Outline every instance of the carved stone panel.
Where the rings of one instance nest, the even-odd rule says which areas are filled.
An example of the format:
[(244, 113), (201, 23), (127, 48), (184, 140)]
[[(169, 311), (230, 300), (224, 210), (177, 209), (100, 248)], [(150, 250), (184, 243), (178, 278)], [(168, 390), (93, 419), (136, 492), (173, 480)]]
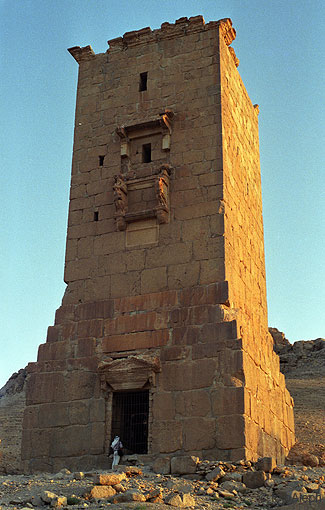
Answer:
[(114, 192), (115, 214), (116, 224), (117, 230), (125, 230), (128, 223), (143, 220), (147, 218), (157, 218), (157, 223), (167, 223), (169, 220), (169, 178), (171, 171), (171, 167), (165, 164), (158, 167), (155, 174), (140, 178), (129, 179), (121, 174), (116, 176), (113, 188)]
[(101, 362), (98, 367), (100, 375), (102, 389), (106, 390), (108, 384), (114, 391), (133, 390), (144, 388), (148, 383), (151, 387), (155, 385), (155, 374), (161, 371), (160, 362), (159, 358), (155, 356), (143, 355)]

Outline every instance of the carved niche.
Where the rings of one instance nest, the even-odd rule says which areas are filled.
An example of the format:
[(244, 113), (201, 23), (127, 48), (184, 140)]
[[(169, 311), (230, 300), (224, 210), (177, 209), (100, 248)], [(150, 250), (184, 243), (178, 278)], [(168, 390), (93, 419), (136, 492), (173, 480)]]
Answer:
[(158, 224), (169, 222), (169, 179), (171, 172), (171, 167), (168, 163), (173, 119), (174, 115), (172, 111), (166, 110), (157, 116), (139, 123), (119, 127), (116, 131), (120, 139), (121, 159), (121, 167), (120, 174), (115, 176), (113, 185), (115, 209), (116, 230), (126, 230), (129, 223), (155, 218)]
[(158, 357), (147, 355), (138, 355), (120, 359), (104, 361), (98, 364), (98, 369), (100, 374), (101, 386), (102, 390), (107, 391), (107, 384), (114, 391), (132, 390), (141, 389), (148, 385), (155, 386), (155, 374), (161, 371), (160, 361)]

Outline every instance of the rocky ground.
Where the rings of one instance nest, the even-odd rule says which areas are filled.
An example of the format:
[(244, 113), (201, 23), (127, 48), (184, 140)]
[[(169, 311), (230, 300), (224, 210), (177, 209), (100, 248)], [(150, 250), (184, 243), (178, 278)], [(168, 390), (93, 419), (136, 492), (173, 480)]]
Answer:
[(56, 474), (0, 476), (0, 509), (5, 510), (38, 508), (43, 509), (56, 507), (82, 509), (106, 509), (133, 510), (167, 509), (172, 507), (210, 510), (225, 509), (268, 509), (282, 507), (282, 510), (297, 508), (301, 510), (314, 508), (325, 509), (325, 467), (310, 467), (304, 466), (276, 467), (272, 459), (267, 458), (254, 465), (248, 462), (231, 463), (202, 461), (197, 463), (197, 458), (189, 458), (197, 472), (190, 475), (179, 476), (155, 474), (147, 468), (119, 466), (118, 471), (79, 473), (70, 473), (67, 469)]

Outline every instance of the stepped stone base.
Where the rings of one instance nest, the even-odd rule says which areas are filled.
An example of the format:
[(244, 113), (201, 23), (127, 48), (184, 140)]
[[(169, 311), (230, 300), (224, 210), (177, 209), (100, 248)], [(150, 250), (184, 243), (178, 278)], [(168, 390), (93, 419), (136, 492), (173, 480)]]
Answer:
[[(112, 417), (112, 393), (117, 390), (133, 390), (148, 388), (150, 397), (148, 453), (155, 455), (196, 455), (201, 458), (230, 460), (251, 459), (267, 455), (281, 460), (291, 447), (293, 434), (292, 401), (285, 387), (284, 378), (279, 372), (278, 356), (272, 351), (272, 372), (267, 373), (250, 358), (238, 336), (238, 321), (234, 319), (234, 312), (227, 306), (228, 296), (227, 281), (201, 287), (107, 300), (94, 303), (62, 306), (57, 312), (55, 325), (49, 328), (47, 342), (39, 347), (38, 361), (27, 366), (29, 372), (22, 452), (26, 470), (39, 471), (57, 471), (63, 467), (85, 469), (95, 465), (106, 468)], [(272, 388), (267, 388), (268, 381), (272, 381)]]

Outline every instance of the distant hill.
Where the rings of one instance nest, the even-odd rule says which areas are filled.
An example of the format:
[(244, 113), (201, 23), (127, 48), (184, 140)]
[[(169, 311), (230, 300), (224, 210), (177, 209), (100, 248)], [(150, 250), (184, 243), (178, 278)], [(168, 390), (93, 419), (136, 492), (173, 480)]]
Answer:
[(307, 450), (325, 459), (325, 338), (318, 338), (314, 340), (304, 340), (298, 341), (292, 344), (288, 341), (283, 333), (274, 328), (268, 328), (274, 340), (274, 349), (280, 357), (281, 372), (285, 375), (287, 387), (294, 399), (295, 405), (294, 409), (296, 434), (297, 440), (300, 445), (296, 445), (295, 450)]

